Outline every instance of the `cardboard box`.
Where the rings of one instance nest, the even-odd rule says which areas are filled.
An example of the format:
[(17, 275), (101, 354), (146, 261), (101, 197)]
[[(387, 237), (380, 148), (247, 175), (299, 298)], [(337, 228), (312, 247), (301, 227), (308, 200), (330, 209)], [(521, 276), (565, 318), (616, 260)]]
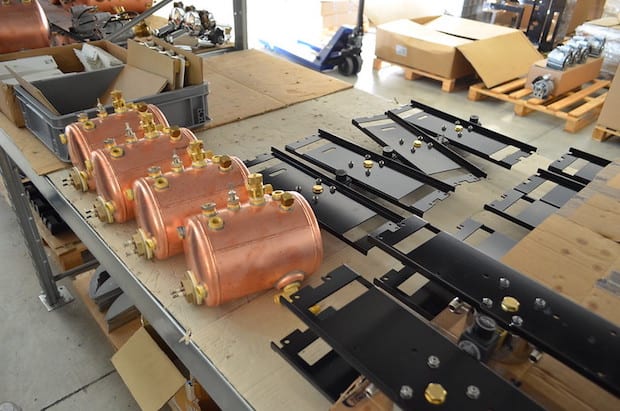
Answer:
[(603, 7), (605, 3), (605, 0), (577, 0), (573, 9), (571, 17), (567, 29), (567, 34), (574, 32), (576, 27), (587, 21), (597, 19), (601, 17), (603, 12)]
[(611, 84), (604, 104), (598, 119), (597, 124), (604, 127), (615, 130), (620, 130), (620, 117), (618, 114), (620, 111), (620, 66), (619, 66)]
[(401, 19), (411, 19), (442, 14), (446, 8), (445, 2), (437, 2), (421, 0), (365, 0), (365, 14), (368, 18), (371, 24), (376, 26)]
[(543, 58), (520, 30), (448, 16), (417, 18), (410, 20), (400, 20), (380, 25), (377, 30), (376, 56), (381, 59), (410, 67), (448, 78), (460, 78), (476, 72), (488, 88), (526, 75), (533, 63)]
[[(4, 54), (0, 55), (0, 61), (8, 61), (28, 57), (48, 55), (53, 57), (59, 69), (64, 73), (80, 72), (84, 70), (73, 50), (82, 48), (82, 44), (72, 44), (65, 46), (44, 48)], [(5, 84), (0, 84), (0, 110), (15, 124), (19, 127), (23, 127), (25, 124), (20, 105), (16, 98), (13, 86)], [(126, 50), (119, 46), (107, 41), (96, 41), (88, 43), (101, 48), (126, 63)]]
[(564, 70), (557, 70), (546, 67), (547, 60), (543, 59), (533, 64), (527, 76), (526, 87), (531, 88), (532, 82), (537, 78), (544, 75), (549, 75), (554, 83), (554, 87), (553, 96), (559, 96), (597, 78), (598, 77), (602, 66), (603, 58), (599, 57), (597, 58), (590, 58), (583, 64), (577, 64)]

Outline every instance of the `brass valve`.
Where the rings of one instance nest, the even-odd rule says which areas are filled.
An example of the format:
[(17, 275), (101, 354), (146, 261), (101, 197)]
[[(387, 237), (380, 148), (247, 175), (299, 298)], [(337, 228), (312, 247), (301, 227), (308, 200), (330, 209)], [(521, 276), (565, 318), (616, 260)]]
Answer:
[[(263, 184), (263, 178), (262, 174), (258, 173), (251, 173), (248, 177), (246, 183), (246, 187), (248, 191), (249, 200), (250, 204), (255, 205), (261, 205), (265, 204), (265, 187)], [(267, 188), (272, 190), (270, 184)]]
[(206, 154), (203, 148), (203, 141), (197, 140), (189, 143), (187, 150), (187, 152), (190, 157), (192, 161), (192, 167), (199, 168), (206, 166)]
[(141, 119), (140, 122), (140, 126), (144, 132), (145, 138), (152, 139), (158, 137), (159, 133), (154, 122), (153, 114), (149, 112), (144, 112), (140, 114)]
[(110, 94), (112, 98), (112, 105), (114, 109), (115, 113), (123, 113), (127, 111), (128, 110), (124, 99), (120, 90), (113, 90)]
[(103, 118), (107, 117), (108, 114), (105, 108), (101, 102), (99, 98), (97, 100), (97, 111), (98, 111), (97, 115), (99, 118)]

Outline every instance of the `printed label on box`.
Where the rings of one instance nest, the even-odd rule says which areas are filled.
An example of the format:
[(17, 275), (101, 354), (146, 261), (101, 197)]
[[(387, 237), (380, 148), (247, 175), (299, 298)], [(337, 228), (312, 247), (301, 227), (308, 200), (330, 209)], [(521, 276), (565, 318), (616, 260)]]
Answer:
[(406, 57), (407, 55), (407, 47), (400, 45), (396, 44), (398, 45), (395, 45), (395, 53), (400, 56)]

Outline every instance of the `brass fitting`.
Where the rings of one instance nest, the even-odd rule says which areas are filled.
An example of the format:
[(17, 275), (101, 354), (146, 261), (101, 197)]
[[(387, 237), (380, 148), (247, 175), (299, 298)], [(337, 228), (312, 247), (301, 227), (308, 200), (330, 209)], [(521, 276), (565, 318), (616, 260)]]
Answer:
[(230, 170), (232, 166), (232, 162), (231, 158), (227, 155), (222, 155), (220, 157), (218, 165), (219, 165), (219, 170), (222, 171), (228, 171)]
[(203, 148), (203, 142), (200, 140), (196, 140), (190, 142), (186, 150), (188, 154), (192, 161), (192, 167), (197, 168), (201, 168), (206, 166), (205, 157), (206, 159), (206, 154)]
[(202, 214), (208, 217), (213, 217), (217, 215), (216, 204), (212, 202), (202, 204), (201, 208)]
[(431, 404), (436, 405), (440, 405), (444, 403), (447, 396), (447, 392), (441, 384), (435, 383), (429, 383), (424, 393), (425, 399)]
[(265, 197), (264, 199), (265, 192), (263, 184), (263, 178), (262, 174), (258, 173), (251, 173), (248, 177), (246, 183), (246, 189), (248, 190), (249, 200), (250, 204), (255, 205), (265, 205)]
[(124, 150), (122, 147), (118, 146), (114, 146), (109, 149), (110, 156), (114, 158), (119, 158), (124, 156)]
[(2, 0), (2, 5), (9, 5), (11, 4), (11, 0)]
[(177, 154), (174, 154), (173, 157), (171, 164), (171, 171), (176, 173), (180, 173), (184, 171), (184, 167), (182, 162), (180, 158)]
[(62, 145), (63, 144), (67, 144), (68, 140), (67, 141), (67, 137), (65, 133), (61, 133), (58, 138)]
[(208, 228), (211, 230), (216, 231), (220, 230), (224, 228), (224, 221), (221, 217), (217, 216), (213, 216), (209, 218), (208, 223)]
[(148, 37), (150, 34), (150, 29), (146, 22), (142, 21), (132, 28), (133, 31), (136, 37)]
[(180, 140), (182, 136), (180, 128), (177, 126), (171, 126), (168, 134), (171, 141), (176, 141)]
[(168, 188), (169, 188), (169, 183), (168, 179), (163, 176), (160, 176), (155, 178), (154, 184), (154, 188), (157, 190), (164, 190)]
[(154, 124), (153, 114), (149, 112), (145, 112), (140, 114), (141, 119), (140, 122), (140, 126), (144, 132), (145, 138), (150, 139), (155, 138), (159, 136), (159, 132), (156, 127), (155, 122)]
[(88, 176), (85, 172), (80, 170), (76, 167), (72, 167), (69, 172), (69, 175), (72, 185), (77, 191), (86, 192), (88, 191), (88, 184), (87, 182)]
[(232, 211), (236, 211), (240, 209), (240, 202), (239, 198), (234, 190), (230, 190), (228, 193), (227, 208)]
[(115, 113), (123, 113), (127, 111), (127, 108), (126, 103), (124, 99), (120, 90), (112, 90), (110, 94), (112, 98), (112, 105), (114, 109)]
[(99, 219), (101, 221), (105, 223), (114, 223), (114, 215), (115, 208), (113, 202), (107, 201), (99, 195), (96, 199), (94, 206), (95, 213)]
[(195, 276), (191, 271), (187, 271), (178, 289), (172, 291), (171, 295), (175, 298), (182, 296), (185, 296), (187, 303), (192, 303), (198, 305), (202, 305), (205, 301), (208, 292), (206, 288), (203, 284), (198, 283)]
[(271, 195), (273, 201), (281, 201), (282, 196), (284, 193), (284, 191), (282, 190), (274, 190)]
[(293, 195), (289, 192), (283, 192), (280, 196), (280, 208), (283, 210), (287, 211), (291, 209), (294, 205), (295, 199)]
[(156, 247), (156, 242), (154, 238), (148, 236), (144, 230), (138, 229), (134, 235), (132, 236), (132, 240), (134, 247), (135, 252), (140, 256), (142, 256), (148, 259), (152, 259), (154, 256), (154, 251)]
[(459, 124), (457, 126), (456, 124), (454, 128), (455, 132), (462, 132), (463, 130), (463, 126)]
[(97, 112), (98, 110), (97, 116), (100, 118), (104, 118), (108, 116), (108, 114), (105, 108), (101, 102), (99, 98), (97, 100)]
[(84, 160), (84, 165), (88, 176), (91, 176), (93, 171), (93, 167), (92, 163), (89, 159), (85, 159), (87, 160)]
[(108, 150), (117, 145), (116, 144), (115, 139), (111, 138), (108, 138), (103, 141), (104, 148)]
[(505, 312), (509, 312), (513, 313), (518, 311), (520, 307), (520, 302), (515, 298), (510, 296), (506, 296), (502, 299), (501, 303), (501, 307)]
[(162, 175), (162, 171), (160, 166), (152, 166), (147, 169), (148, 176), (154, 178), (160, 177)]
[(82, 112), (77, 114), (77, 120), (79, 123), (83, 123), (88, 120), (88, 114), (84, 112)]
[(95, 123), (91, 120), (87, 120), (82, 123), (85, 130), (92, 130), (96, 128), (96, 127)]
[(363, 167), (367, 169), (373, 168), (374, 162), (371, 160), (368, 159), (363, 161)]
[(147, 112), (148, 108), (148, 106), (146, 103), (142, 102), (139, 102), (134, 104), (135, 109), (140, 113), (144, 113)]
[(129, 144), (137, 142), (137, 138), (135, 132), (130, 128), (132, 127), (128, 124), (130, 123), (125, 123), (125, 142)]
[(422, 145), (422, 141), (417, 139), (415, 141), (414, 139), (413, 146), (415, 148), (420, 148)]
[(320, 184), (315, 184), (317, 185), (313, 185), (312, 190), (313, 193), (316, 194), (321, 194), (323, 191), (323, 186)]
[[(298, 292), (301, 286), (301, 282), (295, 281), (283, 287), (282, 290), (274, 295), (274, 303), (279, 305), (281, 302), (280, 297), (284, 297), (287, 301), (292, 302), (292, 295)], [(317, 316), (321, 310), (320, 306), (317, 304), (308, 308), (309, 311)]]

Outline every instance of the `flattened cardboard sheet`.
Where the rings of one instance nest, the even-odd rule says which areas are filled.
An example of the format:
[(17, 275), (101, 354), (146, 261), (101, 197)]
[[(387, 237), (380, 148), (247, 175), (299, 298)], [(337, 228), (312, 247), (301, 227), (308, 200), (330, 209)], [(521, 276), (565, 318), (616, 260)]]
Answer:
[(532, 64), (544, 57), (537, 51), (524, 34), (519, 31), (514, 32), (462, 45), (457, 47), (474, 68), (488, 89), (509, 81), (527, 75)]
[(616, 71), (613, 81), (611, 84), (604, 104), (598, 119), (597, 124), (614, 130), (620, 130), (620, 117), (618, 114), (620, 111), (620, 65)]
[(160, 93), (165, 88), (167, 84), (166, 78), (160, 76), (129, 65), (125, 65), (119, 74), (106, 91), (103, 96), (100, 96), (100, 101), (105, 105), (111, 103), (112, 99), (110, 93), (113, 89), (122, 91), (125, 100), (130, 101)]
[(177, 89), (177, 77), (180, 66), (179, 61), (173, 59), (166, 55), (150, 49), (130, 39), (128, 41), (127, 64), (154, 74), (166, 79), (170, 90)]
[(140, 328), (112, 357), (111, 361), (142, 410), (149, 411), (159, 410), (184, 385), (185, 380), (178, 370), (166, 355), (153, 340), (144, 328)]

